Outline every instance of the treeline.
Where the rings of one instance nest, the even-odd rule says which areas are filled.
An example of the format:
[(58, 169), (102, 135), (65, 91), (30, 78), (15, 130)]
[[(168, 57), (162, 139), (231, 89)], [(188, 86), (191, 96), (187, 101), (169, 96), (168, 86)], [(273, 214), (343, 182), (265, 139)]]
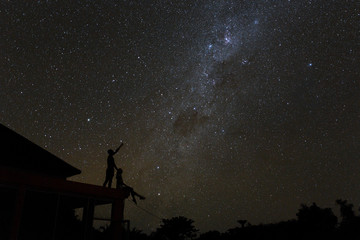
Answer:
[[(245, 220), (238, 220), (239, 227), (232, 228), (223, 233), (216, 231), (211, 231), (200, 234), (194, 225), (194, 221), (182, 216), (169, 219), (163, 219), (159, 228), (154, 232), (148, 235), (137, 229), (132, 229), (129, 233), (125, 233), (124, 239), (127, 240), (236, 240), (247, 239), (256, 240), (261, 239), (278, 240), (293, 239), (297, 240), (308, 239), (360, 239), (360, 216), (356, 215), (353, 209), (353, 204), (349, 203), (345, 200), (340, 199), (335, 202), (339, 206), (341, 215), (338, 219), (330, 208), (321, 208), (314, 203), (310, 206), (302, 204), (296, 215), (296, 219), (281, 222), (277, 223), (253, 225)], [(105, 229), (103, 237), (105, 237), (107, 231)], [(98, 234), (99, 240), (103, 234)]]

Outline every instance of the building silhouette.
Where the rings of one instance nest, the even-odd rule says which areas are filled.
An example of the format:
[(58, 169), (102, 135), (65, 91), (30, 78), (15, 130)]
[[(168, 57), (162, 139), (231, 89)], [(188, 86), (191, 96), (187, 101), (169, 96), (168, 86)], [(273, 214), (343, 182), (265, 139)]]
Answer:
[[(0, 219), (0, 239), (94, 239), (93, 228), (95, 206), (106, 204), (111, 204), (111, 239), (121, 239), (124, 204), (124, 200), (130, 195), (126, 189), (113, 189), (67, 180), (67, 178), (81, 173), (81, 171), (65, 162), (49, 152), (8, 128), (0, 124)], [(81, 221), (74, 216), (74, 209), (82, 209)]]

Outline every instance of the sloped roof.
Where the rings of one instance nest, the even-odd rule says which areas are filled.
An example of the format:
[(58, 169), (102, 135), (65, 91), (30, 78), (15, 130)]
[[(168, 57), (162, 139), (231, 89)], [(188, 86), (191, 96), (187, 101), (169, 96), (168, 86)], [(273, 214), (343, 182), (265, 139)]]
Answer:
[(21, 169), (50, 176), (65, 178), (82, 173), (81, 171), (62, 160), (46, 150), (1, 124), (0, 125), (0, 166), (3, 166)]

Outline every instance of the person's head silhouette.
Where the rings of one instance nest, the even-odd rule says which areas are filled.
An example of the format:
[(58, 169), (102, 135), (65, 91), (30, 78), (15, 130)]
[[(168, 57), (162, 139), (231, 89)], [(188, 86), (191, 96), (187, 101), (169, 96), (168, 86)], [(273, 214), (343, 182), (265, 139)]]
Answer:
[(109, 155), (114, 155), (114, 151), (111, 149), (110, 149), (107, 151)]

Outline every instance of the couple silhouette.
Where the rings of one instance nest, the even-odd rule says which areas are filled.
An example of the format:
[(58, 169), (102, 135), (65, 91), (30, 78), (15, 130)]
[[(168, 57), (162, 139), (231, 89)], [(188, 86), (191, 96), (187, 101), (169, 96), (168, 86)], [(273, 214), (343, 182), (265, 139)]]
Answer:
[(118, 152), (123, 145), (123, 143), (121, 143), (119, 147), (114, 151), (111, 149), (108, 150), (107, 164), (106, 175), (105, 180), (102, 187), (106, 187), (107, 184), (109, 189), (110, 187), (111, 189), (112, 182), (114, 175), (114, 169), (118, 170), (117, 171), (116, 176), (116, 189), (124, 189), (130, 191), (131, 196), (134, 203), (137, 204), (135, 197), (136, 196), (143, 200), (145, 199), (145, 197), (135, 192), (131, 186), (126, 185), (123, 181), (122, 175), (123, 171), (122, 169), (117, 167), (113, 156)]
[(111, 188), (112, 182), (114, 175), (114, 169), (118, 170), (118, 168), (115, 163), (114, 158), (113, 156), (116, 154), (123, 145), (123, 143), (121, 143), (119, 147), (114, 151), (111, 149), (108, 150), (107, 153), (108, 151), (107, 163), (106, 176), (105, 180), (103, 184), (104, 188), (108, 183), (108, 187)]

